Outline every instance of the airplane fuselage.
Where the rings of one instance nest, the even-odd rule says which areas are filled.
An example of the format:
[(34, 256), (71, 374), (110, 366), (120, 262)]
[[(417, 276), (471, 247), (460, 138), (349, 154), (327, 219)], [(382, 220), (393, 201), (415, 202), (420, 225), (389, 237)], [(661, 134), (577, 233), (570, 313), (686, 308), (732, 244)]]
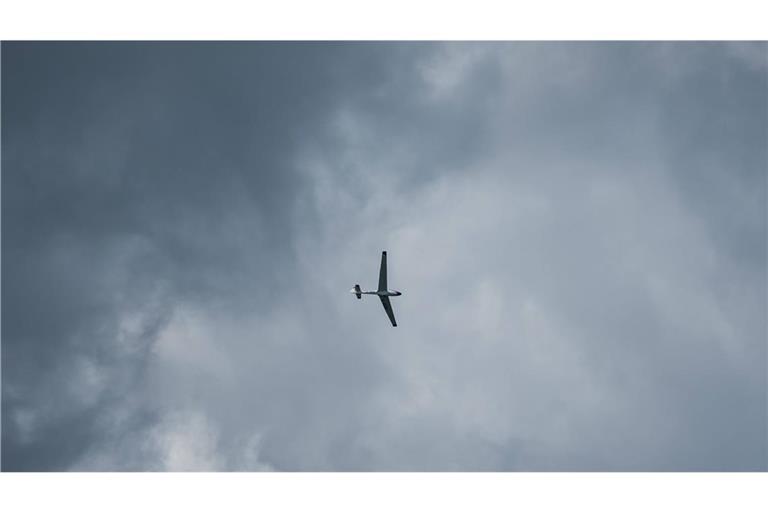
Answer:
[[(383, 291), (362, 291), (359, 293), (364, 294), (368, 294), (382, 296), (398, 296), (402, 295), (402, 293), (398, 291), (394, 290), (390, 291), (391, 290), (385, 290)], [(354, 288), (351, 292), (351, 293), (355, 293), (355, 292)]]

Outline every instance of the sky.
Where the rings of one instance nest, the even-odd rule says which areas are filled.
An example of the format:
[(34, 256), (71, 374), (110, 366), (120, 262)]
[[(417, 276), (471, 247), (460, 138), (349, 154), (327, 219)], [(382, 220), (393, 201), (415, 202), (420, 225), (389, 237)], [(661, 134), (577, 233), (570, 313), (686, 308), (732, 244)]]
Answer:
[[(2, 47), (2, 467), (4, 471), (737, 471), (768, 469), (766, 248), (768, 145), (768, 43), (311, 43), (3, 43)], [(388, 250), (390, 287), (404, 294), (391, 300), (399, 326), (393, 329), (375, 296), (358, 300), (348, 292), (355, 283), (375, 290), (382, 250)]]

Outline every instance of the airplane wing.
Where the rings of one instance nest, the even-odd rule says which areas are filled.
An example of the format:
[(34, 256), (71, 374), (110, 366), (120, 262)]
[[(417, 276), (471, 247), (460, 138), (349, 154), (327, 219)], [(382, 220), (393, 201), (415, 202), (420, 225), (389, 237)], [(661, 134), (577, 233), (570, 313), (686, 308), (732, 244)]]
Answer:
[(390, 301), (388, 296), (378, 296), (381, 300), (383, 306), (393, 326), (397, 326), (393, 311), (391, 305)]
[(387, 255), (386, 251), (383, 251), (382, 254), (379, 279), (378, 291), (387, 291)]

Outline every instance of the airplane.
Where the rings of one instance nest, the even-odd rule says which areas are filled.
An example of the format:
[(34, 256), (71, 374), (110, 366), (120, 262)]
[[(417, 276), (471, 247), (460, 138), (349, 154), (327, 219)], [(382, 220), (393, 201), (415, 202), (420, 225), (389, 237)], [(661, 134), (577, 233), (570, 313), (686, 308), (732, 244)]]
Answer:
[(393, 327), (397, 326), (389, 297), (403, 295), (399, 291), (387, 289), (387, 252), (383, 250), (382, 254), (379, 277), (378, 291), (362, 291), (358, 283), (354, 287), (350, 292), (355, 294), (358, 299), (361, 299), (363, 294), (377, 295), (380, 299), (385, 310), (391, 322)]

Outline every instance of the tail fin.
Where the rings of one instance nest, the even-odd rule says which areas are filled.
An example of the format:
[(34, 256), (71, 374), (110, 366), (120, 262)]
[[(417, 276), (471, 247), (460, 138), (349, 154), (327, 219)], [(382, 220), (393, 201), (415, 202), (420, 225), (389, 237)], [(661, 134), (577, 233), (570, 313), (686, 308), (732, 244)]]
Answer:
[(357, 284), (355, 284), (354, 288), (354, 292), (356, 295), (358, 299), (360, 299), (362, 298), (361, 289), (359, 285)]

